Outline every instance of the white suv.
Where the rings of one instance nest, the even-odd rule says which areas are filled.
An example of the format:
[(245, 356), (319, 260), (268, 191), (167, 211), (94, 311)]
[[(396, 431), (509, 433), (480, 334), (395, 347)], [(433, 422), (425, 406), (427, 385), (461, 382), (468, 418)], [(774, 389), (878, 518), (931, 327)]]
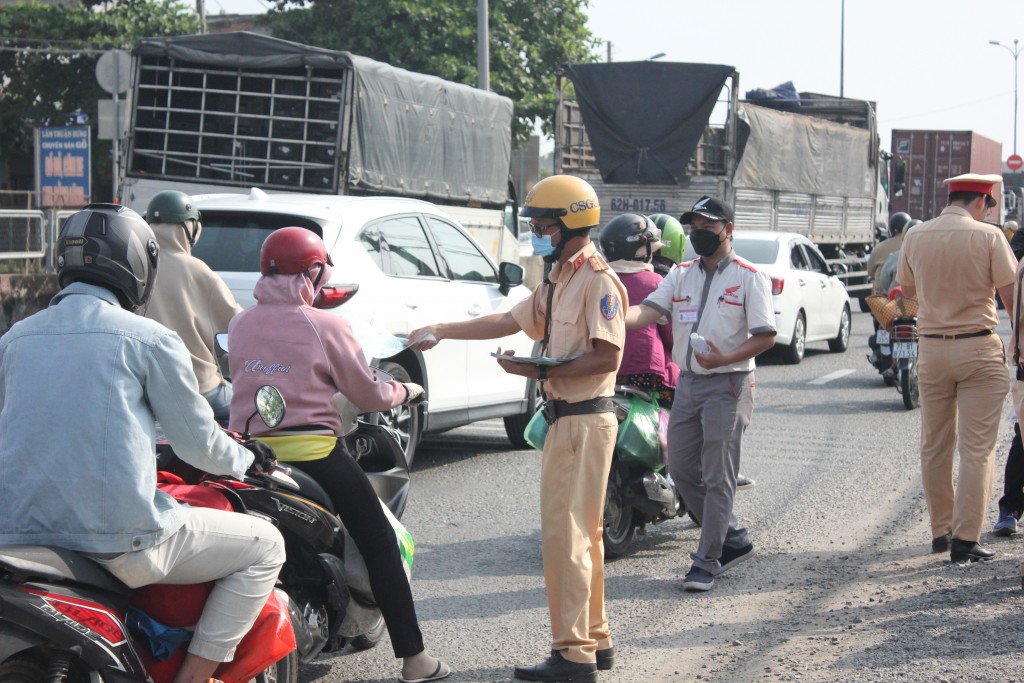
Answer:
[[(377, 330), (404, 336), (417, 327), (438, 322), (463, 320), (505, 311), (530, 294), (522, 282), (522, 268), (515, 263), (495, 264), (468, 232), (436, 205), (414, 199), (303, 194), (267, 194), (255, 188), (248, 193), (193, 196), (202, 216), (202, 234), (193, 251), (225, 280), (242, 307), (254, 304), (252, 290), (259, 276), (259, 252), (264, 239), (273, 230), (288, 226), (304, 227), (322, 236), (334, 264), (333, 274), (318, 305), (354, 321), (367, 322)], [(521, 433), (537, 405), (534, 382), (503, 372), (489, 353), (499, 347), (523, 354), (532, 353), (535, 343), (522, 333), (501, 340), (475, 341), (446, 340), (427, 353), (408, 350), (376, 364), (400, 380), (423, 384), (428, 398), (425, 411), (397, 410), (389, 417), (402, 433), (410, 463), (421, 433), (442, 431), (487, 418), (503, 417), (509, 438), (517, 448), (527, 447)]]

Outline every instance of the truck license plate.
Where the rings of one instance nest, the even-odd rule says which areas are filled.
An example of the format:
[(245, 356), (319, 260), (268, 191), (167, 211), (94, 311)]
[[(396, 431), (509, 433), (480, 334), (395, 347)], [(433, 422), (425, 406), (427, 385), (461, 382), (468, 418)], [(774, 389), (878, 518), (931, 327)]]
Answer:
[(905, 342), (898, 341), (893, 343), (893, 349), (892, 356), (895, 358), (916, 358), (918, 354), (918, 345), (917, 341)]

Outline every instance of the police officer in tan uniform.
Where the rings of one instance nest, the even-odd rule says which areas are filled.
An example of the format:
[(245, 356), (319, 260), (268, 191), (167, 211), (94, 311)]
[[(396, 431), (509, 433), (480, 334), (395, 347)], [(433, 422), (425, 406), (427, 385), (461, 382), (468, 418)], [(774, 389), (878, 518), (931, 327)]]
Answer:
[[(951, 561), (959, 563), (990, 559), (995, 554), (978, 544), (993, 481), (994, 459), (1003, 402), (1010, 386), (1002, 340), (993, 332), (998, 322), (994, 293), (997, 289), (1008, 310), (1012, 310), (1016, 261), (1000, 228), (981, 222), (996, 203), (995, 195), (1001, 176), (967, 174), (944, 180), (949, 187), (949, 203), (939, 216), (907, 232), (900, 254), (897, 276), (905, 296), (919, 298), (918, 320), (920, 336), (918, 364), (921, 405), (921, 456), (922, 478), (931, 521), (933, 552), (951, 551)], [(959, 449), (960, 463), (956, 489), (953, 484), (954, 447)]]
[(597, 681), (597, 669), (612, 669), (614, 650), (605, 609), (602, 535), (605, 492), (618, 426), (611, 397), (625, 339), (624, 314), (628, 301), (625, 289), (591, 242), (588, 231), (599, 224), (600, 210), (595, 192), (587, 182), (571, 176), (557, 175), (539, 181), (525, 199), (522, 215), (530, 218), (533, 233), (550, 239), (555, 250), (546, 258), (554, 263), (548, 278), (510, 311), (463, 322), (437, 324), (412, 331), (409, 346), (426, 350), (445, 338), (464, 339), (500, 338), (524, 330), (532, 339), (543, 340), (543, 355), (574, 360), (551, 367), (498, 360), (505, 371), (540, 381), (546, 399), (545, 412), (550, 426), (544, 443), (541, 479), (541, 522), (544, 571), (553, 635), (550, 657), (538, 665), (515, 668), (515, 678), (533, 681)]

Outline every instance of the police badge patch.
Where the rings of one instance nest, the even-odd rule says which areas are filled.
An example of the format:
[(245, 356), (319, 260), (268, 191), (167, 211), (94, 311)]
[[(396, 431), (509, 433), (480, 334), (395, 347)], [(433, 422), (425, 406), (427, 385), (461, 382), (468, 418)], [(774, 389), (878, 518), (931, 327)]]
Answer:
[(619, 303), (617, 297), (611, 294), (606, 294), (601, 301), (601, 312), (606, 319), (611, 320), (615, 317), (619, 309)]

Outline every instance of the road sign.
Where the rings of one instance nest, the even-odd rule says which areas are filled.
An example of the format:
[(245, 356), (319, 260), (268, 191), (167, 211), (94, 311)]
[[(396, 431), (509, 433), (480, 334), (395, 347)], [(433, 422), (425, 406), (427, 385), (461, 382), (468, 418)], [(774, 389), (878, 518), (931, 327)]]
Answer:
[(1007, 158), (1006, 164), (1009, 170), (1013, 171), (1017, 171), (1024, 167), (1024, 157), (1017, 154), (1013, 154)]
[(40, 207), (82, 207), (90, 201), (90, 126), (70, 126), (66, 127), (38, 127), (35, 134), (36, 146), (36, 186)]
[(130, 75), (131, 57), (129, 53), (123, 50), (109, 50), (100, 56), (96, 65), (96, 76), (99, 83), (104, 90), (109, 93), (120, 93), (128, 89)]

